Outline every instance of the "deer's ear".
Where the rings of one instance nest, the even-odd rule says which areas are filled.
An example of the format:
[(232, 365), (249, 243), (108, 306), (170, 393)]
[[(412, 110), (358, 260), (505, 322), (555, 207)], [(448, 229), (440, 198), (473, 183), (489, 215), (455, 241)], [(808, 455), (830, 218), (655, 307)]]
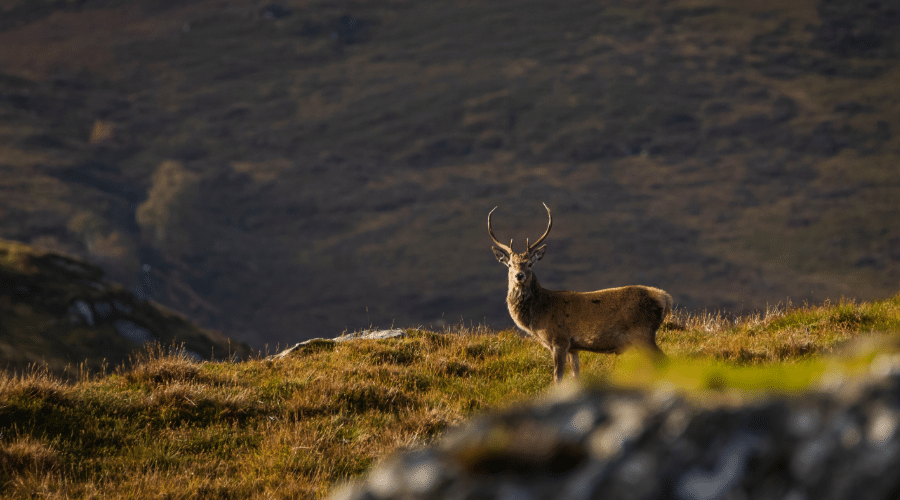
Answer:
[(495, 256), (500, 263), (508, 266), (509, 261), (509, 257), (505, 252), (498, 248), (492, 246), (492, 250)]
[(546, 249), (546, 245), (544, 245), (532, 251), (529, 258), (530, 263), (534, 264), (533, 263), (542, 259), (544, 255)]

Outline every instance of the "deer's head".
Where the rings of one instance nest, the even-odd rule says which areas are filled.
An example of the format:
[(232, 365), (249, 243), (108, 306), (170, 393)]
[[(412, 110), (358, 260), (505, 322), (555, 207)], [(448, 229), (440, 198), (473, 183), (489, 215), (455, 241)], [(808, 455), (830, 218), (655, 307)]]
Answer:
[(508, 267), (510, 284), (523, 285), (529, 284), (533, 276), (532, 269), (533, 265), (544, 256), (546, 245), (537, 247), (547, 236), (552, 226), (552, 217), (549, 208), (544, 204), (549, 220), (545, 233), (533, 244), (529, 244), (526, 238), (526, 250), (521, 253), (517, 253), (512, 250), (513, 239), (508, 246), (500, 243), (493, 233), (491, 226), (491, 216), (496, 207), (488, 214), (488, 231), (493, 241), (497, 246), (492, 248), (494, 255), (500, 263)]

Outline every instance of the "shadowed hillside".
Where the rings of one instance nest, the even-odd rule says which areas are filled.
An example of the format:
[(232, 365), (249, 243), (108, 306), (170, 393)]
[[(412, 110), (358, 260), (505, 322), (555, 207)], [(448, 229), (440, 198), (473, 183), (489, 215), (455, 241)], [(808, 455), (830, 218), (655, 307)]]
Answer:
[(31, 365), (37, 365), (53, 373), (72, 377), (101, 372), (128, 362), (145, 346), (152, 345), (179, 347), (189, 359), (198, 360), (244, 359), (252, 352), (246, 344), (231, 341), (220, 334), (200, 329), (180, 315), (157, 305), (138, 298), (118, 285), (104, 280), (102, 269), (87, 263), (0, 239), (0, 370), (21, 373)]
[(505, 274), (490, 253), (484, 218), (493, 206), (498, 238), (536, 238), (545, 226), (542, 200), (555, 214), (546, 257), (536, 270), (544, 287), (582, 290), (636, 283), (664, 287), (681, 307), (749, 311), (790, 298), (796, 302), (853, 296), (864, 300), (893, 294), (900, 283), (900, 231), (896, 223), (900, 113), (900, 9), (897, 2), (573, 1), (562, 6), (545, 2), (260, 2), (219, 0), (65, 1), (19, 0), (0, 6), (0, 236), (88, 259), (142, 297), (148, 297), (258, 347), (367, 327), (469, 321), (506, 326)]

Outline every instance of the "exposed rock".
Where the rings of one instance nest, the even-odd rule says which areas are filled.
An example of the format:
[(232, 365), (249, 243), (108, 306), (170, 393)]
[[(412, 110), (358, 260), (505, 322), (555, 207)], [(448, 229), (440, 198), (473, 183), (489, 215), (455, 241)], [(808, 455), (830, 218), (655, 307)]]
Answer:
[(82, 300), (76, 300), (73, 304), (72, 310), (79, 315), (83, 319), (85, 324), (92, 327), (95, 325), (92, 309), (86, 301)]
[(406, 331), (399, 329), (392, 329), (390, 330), (365, 330), (340, 336), (333, 339), (315, 338), (299, 343), (274, 355), (268, 356), (266, 360), (275, 360), (283, 358), (299, 352), (302, 348), (331, 347), (334, 343), (353, 340), (370, 339), (376, 339), (374, 340), (402, 337), (406, 335)]
[(119, 334), (137, 344), (142, 345), (152, 342), (156, 340), (148, 329), (139, 326), (132, 321), (126, 320), (119, 320), (114, 323), (114, 325)]
[(842, 381), (808, 394), (762, 398), (739, 406), (722, 404), (702, 405), (667, 391), (645, 392), (612, 388), (584, 388), (573, 385), (530, 405), (479, 418), (448, 434), (436, 447), (397, 454), (374, 468), (362, 481), (340, 487), (329, 497), (333, 500), (380, 499), (588, 499), (645, 499), (792, 498), (796, 499), (895, 498), (900, 491), (900, 477), (893, 473), (900, 464), (900, 358), (885, 354), (873, 362), (872, 376), (864, 381)]
[(366, 330), (341, 336), (332, 340), (340, 342), (341, 341), (367, 339), (384, 339), (402, 337), (406, 335), (405, 330), (397, 329), (393, 329), (389, 330)]
[(299, 354), (304, 347), (311, 347), (313, 348), (323, 346), (327, 348), (333, 347), (335, 341), (331, 339), (318, 338), (314, 338), (303, 342), (298, 343), (293, 346), (273, 355), (267, 357), (266, 361), (272, 361)]

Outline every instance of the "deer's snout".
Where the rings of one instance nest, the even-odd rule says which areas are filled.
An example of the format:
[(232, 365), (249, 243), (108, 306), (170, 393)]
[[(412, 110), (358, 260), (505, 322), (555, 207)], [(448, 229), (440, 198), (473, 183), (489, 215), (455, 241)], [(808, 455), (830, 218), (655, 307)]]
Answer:
[(517, 282), (524, 282), (526, 276), (525, 273), (521, 272), (517, 272), (514, 276)]

